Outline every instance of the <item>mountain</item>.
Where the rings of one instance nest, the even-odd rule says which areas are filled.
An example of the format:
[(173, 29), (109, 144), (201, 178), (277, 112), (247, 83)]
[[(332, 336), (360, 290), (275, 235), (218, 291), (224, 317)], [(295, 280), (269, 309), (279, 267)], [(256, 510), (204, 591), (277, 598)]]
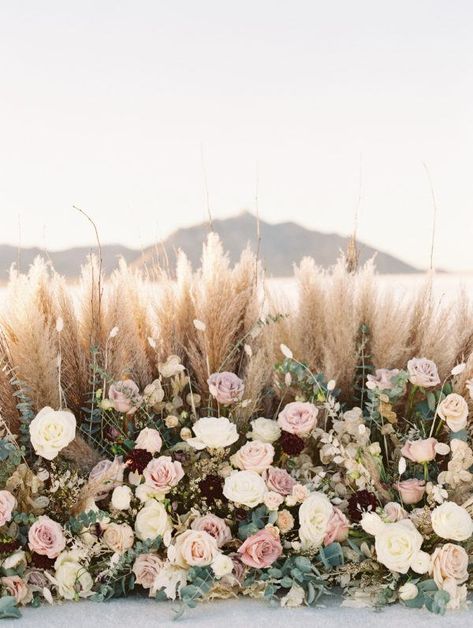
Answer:
[[(291, 276), (293, 263), (297, 263), (305, 256), (312, 256), (321, 267), (329, 267), (335, 263), (341, 251), (345, 251), (347, 246), (347, 238), (334, 233), (323, 233), (307, 229), (293, 222), (273, 224), (260, 221), (259, 225), (260, 239), (259, 254), (269, 275), (275, 277)], [(157, 260), (167, 263), (172, 270), (175, 263), (176, 253), (180, 248), (186, 253), (194, 267), (199, 267), (203, 243), (209, 231), (209, 225), (205, 223), (191, 227), (179, 229), (158, 245), (149, 247), (143, 251), (131, 249), (121, 245), (112, 244), (102, 246), (103, 267), (107, 274), (115, 268), (120, 257), (138, 268)], [(6, 281), (9, 267), (14, 263), (18, 264), (22, 271), (26, 270), (38, 254), (50, 259), (55, 269), (61, 274), (71, 278), (77, 277), (81, 266), (88, 254), (97, 251), (96, 247), (77, 247), (59, 251), (47, 252), (39, 248), (22, 248), (6, 245), (0, 245), (0, 281)], [(257, 219), (252, 214), (245, 212), (231, 218), (213, 221), (213, 228), (220, 236), (232, 262), (236, 261), (247, 244), (255, 251), (257, 247)], [(392, 273), (396, 274), (418, 272), (416, 268), (389, 254), (377, 250), (358, 241), (359, 258), (361, 264), (376, 254), (376, 268), (381, 273)]]

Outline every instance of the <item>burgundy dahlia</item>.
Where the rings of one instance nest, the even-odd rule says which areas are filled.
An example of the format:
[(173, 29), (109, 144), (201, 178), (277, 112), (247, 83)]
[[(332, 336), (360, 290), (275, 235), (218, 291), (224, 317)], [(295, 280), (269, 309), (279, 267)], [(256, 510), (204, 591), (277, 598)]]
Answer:
[(50, 559), (45, 555), (41, 555), (36, 553), (32, 553), (31, 558), (31, 563), (36, 567), (43, 570), (52, 569), (54, 568), (55, 559)]
[(20, 544), (18, 540), (12, 539), (0, 539), (0, 555), (8, 555), (13, 553), (20, 548)]
[(144, 470), (153, 457), (151, 453), (143, 449), (135, 448), (129, 452), (126, 458), (126, 464), (128, 468), (132, 471), (137, 472), (141, 474)]
[(300, 454), (303, 450), (305, 446), (303, 439), (296, 435), (285, 431), (283, 431), (279, 441), (284, 452), (289, 455), (296, 456)]
[(349, 498), (348, 505), (348, 510), (350, 517), (353, 522), (360, 522), (364, 512), (368, 512), (375, 511), (377, 505), (377, 501), (375, 495), (366, 490), (360, 490), (355, 493)]
[(217, 499), (221, 499), (223, 496), (223, 490), (222, 479), (217, 475), (210, 474), (203, 479), (199, 482), (199, 488), (202, 495), (209, 501), (213, 501)]

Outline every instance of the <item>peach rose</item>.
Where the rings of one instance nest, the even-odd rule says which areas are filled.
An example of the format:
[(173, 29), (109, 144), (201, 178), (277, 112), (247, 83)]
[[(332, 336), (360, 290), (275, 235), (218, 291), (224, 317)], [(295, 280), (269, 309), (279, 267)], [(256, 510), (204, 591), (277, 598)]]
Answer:
[(13, 511), (17, 503), (16, 499), (9, 491), (5, 490), (0, 490), (0, 527), (1, 527), (11, 520)]
[(340, 509), (334, 507), (332, 516), (329, 520), (324, 539), (324, 545), (327, 546), (334, 542), (344, 542), (348, 537), (350, 524), (347, 518)]
[(16, 603), (19, 605), (25, 605), (32, 601), (33, 597), (33, 594), (25, 581), (19, 575), (13, 575), (11, 576), (7, 576), (0, 578), (0, 581), (4, 588), (7, 594), (15, 598)]
[(438, 416), (445, 421), (452, 432), (457, 432), (462, 430), (466, 427), (469, 412), (466, 400), (460, 395), (455, 393), (451, 393), (445, 397), (439, 405), (437, 411)]
[(275, 452), (272, 444), (256, 440), (248, 442), (244, 445), (230, 458), (233, 465), (242, 470), (249, 470), (261, 473), (270, 466), (273, 461)]
[(277, 521), (276, 524), (282, 534), (289, 532), (293, 528), (294, 524), (294, 518), (290, 511), (286, 510), (283, 510), (278, 513)]
[(267, 568), (272, 564), (281, 556), (283, 549), (280, 541), (278, 531), (274, 528), (269, 527), (261, 530), (247, 538), (237, 551), (241, 557), (242, 562), (247, 565), (254, 568), (259, 569)]
[(458, 585), (464, 582), (468, 579), (468, 555), (464, 548), (456, 544), (448, 543), (436, 548), (431, 558), (429, 573), (433, 578), (438, 587), (442, 588), (444, 581), (448, 578), (454, 579)]
[(436, 364), (432, 361), (425, 358), (413, 358), (407, 362), (407, 368), (409, 375), (409, 381), (414, 385), (425, 388), (432, 387), (440, 384), (440, 380)]
[(157, 556), (153, 554), (141, 554), (135, 559), (132, 570), (136, 578), (136, 583), (140, 585), (145, 589), (149, 589), (149, 596), (154, 597), (156, 593), (156, 587), (155, 585), (156, 579), (164, 564), (164, 562)]
[(281, 495), (286, 496), (291, 494), (296, 482), (289, 474), (286, 470), (274, 467), (270, 467), (263, 476), (266, 482), (268, 490), (276, 492)]
[(309, 435), (316, 425), (318, 410), (312, 403), (306, 402), (292, 402), (287, 404), (278, 417), (278, 423), (282, 430), (296, 435), (302, 437)]
[(137, 448), (145, 450), (152, 454), (158, 453), (162, 447), (162, 440), (159, 431), (155, 429), (149, 428), (145, 428), (140, 431), (137, 437), (135, 443), (135, 448)]
[(244, 383), (236, 374), (229, 372), (223, 372), (221, 373), (213, 373), (207, 381), (209, 388), (210, 394), (216, 399), (219, 404), (225, 405), (230, 405), (239, 401), (242, 399), (244, 391)]
[(435, 448), (438, 441), (434, 438), (431, 437), (426, 439), (422, 439), (415, 441), (407, 441), (401, 450), (401, 455), (416, 463), (423, 463), (428, 462), (434, 459), (436, 454)]
[(230, 528), (223, 519), (211, 513), (207, 513), (206, 515), (198, 517), (192, 522), (191, 527), (194, 530), (204, 531), (211, 535), (216, 541), (219, 548), (229, 541), (230, 541), (232, 537)]
[(205, 531), (191, 529), (184, 532), (176, 537), (174, 546), (171, 546), (168, 551), (169, 558), (181, 567), (186, 568), (190, 566), (203, 566), (210, 565), (214, 560), (219, 552), (216, 539)]
[(66, 542), (62, 528), (60, 524), (54, 521), (47, 516), (44, 515), (39, 517), (31, 526), (28, 533), (29, 547), (35, 553), (46, 556), (51, 559), (56, 558), (65, 548)]
[(129, 415), (134, 414), (142, 403), (142, 399), (139, 393), (139, 388), (133, 380), (128, 379), (115, 382), (109, 387), (108, 397), (114, 409), (118, 412)]
[(134, 534), (132, 529), (127, 523), (120, 524), (114, 523), (110, 523), (106, 528), (103, 534), (103, 540), (106, 546), (114, 552), (118, 554), (122, 554), (131, 548), (134, 542)]
[(407, 505), (416, 504), (423, 498), (426, 488), (425, 480), (414, 479), (410, 479), (398, 482), (394, 485), (400, 494), (402, 501)]
[(184, 472), (182, 465), (179, 461), (173, 461), (171, 457), (167, 456), (163, 456), (151, 460), (146, 467), (143, 472), (145, 480), (145, 484), (151, 487), (161, 494), (169, 492), (184, 476)]
[(366, 387), (371, 390), (377, 389), (384, 390), (388, 390), (393, 388), (393, 380), (399, 373), (399, 369), (376, 369), (375, 375), (368, 375)]

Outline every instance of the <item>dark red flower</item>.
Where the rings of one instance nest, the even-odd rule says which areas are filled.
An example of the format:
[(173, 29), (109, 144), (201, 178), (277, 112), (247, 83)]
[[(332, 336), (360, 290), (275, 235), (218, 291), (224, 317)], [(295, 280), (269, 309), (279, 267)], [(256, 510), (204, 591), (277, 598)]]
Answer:
[(55, 559), (51, 559), (44, 555), (41, 555), (36, 553), (32, 553), (31, 557), (31, 561), (34, 566), (40, 569), (53, 569), (54, 567)]
[(153, 457), (151, 453), (143, 449), (135, 448), (129, 452), (127, 456), (125, 461), (128, 468), (132, 471), (137, 472), (141, 474), (144, 470)]
[(283, 431), (279, 441), (284, 452), (289, 455), (296, 456), (300, 454), (303, 450), (305, 446), (303, 439), (296, 435), (285, 431)]
[(20, 544), (18, 540), (7, 538), (3, 538), (5, 539), (0, 539), (0, 555), (8, 555), (14, 552), (20, 548)]
[(199, 488), (202, 495), (209, 501), (213, 501), (217, 499), (221, 499), (223, 496), (223, 484), (222, 479), (217, 475), (210, 474), (203, 479), (199, 482)]
[(240, 522), (245, 521), (248, 515), (248, 512), (242, 508), (236, 508), (234, 512), (235, 520)]
[(375, 511), (377, 504), (376, 496), (366, 490), (360, 490), (355, 493), (349, 498), (348, 505), (348, 512), (352, 521), (355, 522), (360, 522), (364, 512), (368, 512)]

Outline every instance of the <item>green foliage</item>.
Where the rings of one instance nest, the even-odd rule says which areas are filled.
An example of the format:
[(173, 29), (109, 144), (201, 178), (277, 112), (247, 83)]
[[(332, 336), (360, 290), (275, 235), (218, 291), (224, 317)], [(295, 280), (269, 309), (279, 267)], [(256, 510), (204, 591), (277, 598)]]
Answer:
[(250, 512), (246, 520), (240, 523), (238, 531), (238, 536), (241, 540), (245, 540), (249, 537), (265, 527), (268, 523), (272, 524), (276, 522), (277, 514), (275, 511), (269, 511), (265, 505), (261, 505)]
[(325, 568), (329, 571), (333, 568), (340, 566), (344, 564), (344, 558), (343, 551), (341, 546), (339, 542), (335, 542), (325, 547), (321, 547), (318, 555)]
[(35, 415), (32, 402), (29, 395), (30, 391), (27, 385), (23, 382), (15, 377), (12, 377), (11, 384), (16, 390), (14, 394), (18, 401), (16, 406), (20, 413), (20, 440), (23, 445), (28, 456), (32, 456), (32, 448), (30, 440), (29, 426)]
[(101, 511), (88, 510), (88, 511), (80, 513), (80, 514), (74, 517), (69, 518), (65, 525), (66, 529), (70, 530), (72, 534), (77, 534), (81, 532), (84, 528), (88, 528), (92, 525), (94, 525), (103, 519), (108, 518), (108, 513)]
[(16, 605), (16, 599), (12, 596), (5, 596), (0, 598), (0, 619), (17, 618), (21, 617), (20, 611)]
[(313, 374), (305, 364), (299, 363), (292, 359), (287, 358), (283, 361), (275, 366), (275, 371), (283, 382), (286, 375), (290, 375), (291, 382), (290, 386), (297, 388), (299, 394), (301, 394), (308, 400), (315, 403), (323, 403), (328, 398), (329, 394), (333, 397), (337, 397), (340, 392), (339, 388), (329, 392), (327, 388), (328, 381), (322, 373)]
[(5, 439), (0, 439), (0, 489), (4, 487), (6, 482), (13, 473), (21, 461), (22, 451), (13, 443)]
[(445, 614), (447, 605), (450, 599), (448, 592), (438, 589), (433, 579), (419, 582), (415, 582), (418, 589), (418, 594), (413, 600), (407, 600), (403, 602), (408, 608), (426, 608), (433, 613), (443, 615)]

